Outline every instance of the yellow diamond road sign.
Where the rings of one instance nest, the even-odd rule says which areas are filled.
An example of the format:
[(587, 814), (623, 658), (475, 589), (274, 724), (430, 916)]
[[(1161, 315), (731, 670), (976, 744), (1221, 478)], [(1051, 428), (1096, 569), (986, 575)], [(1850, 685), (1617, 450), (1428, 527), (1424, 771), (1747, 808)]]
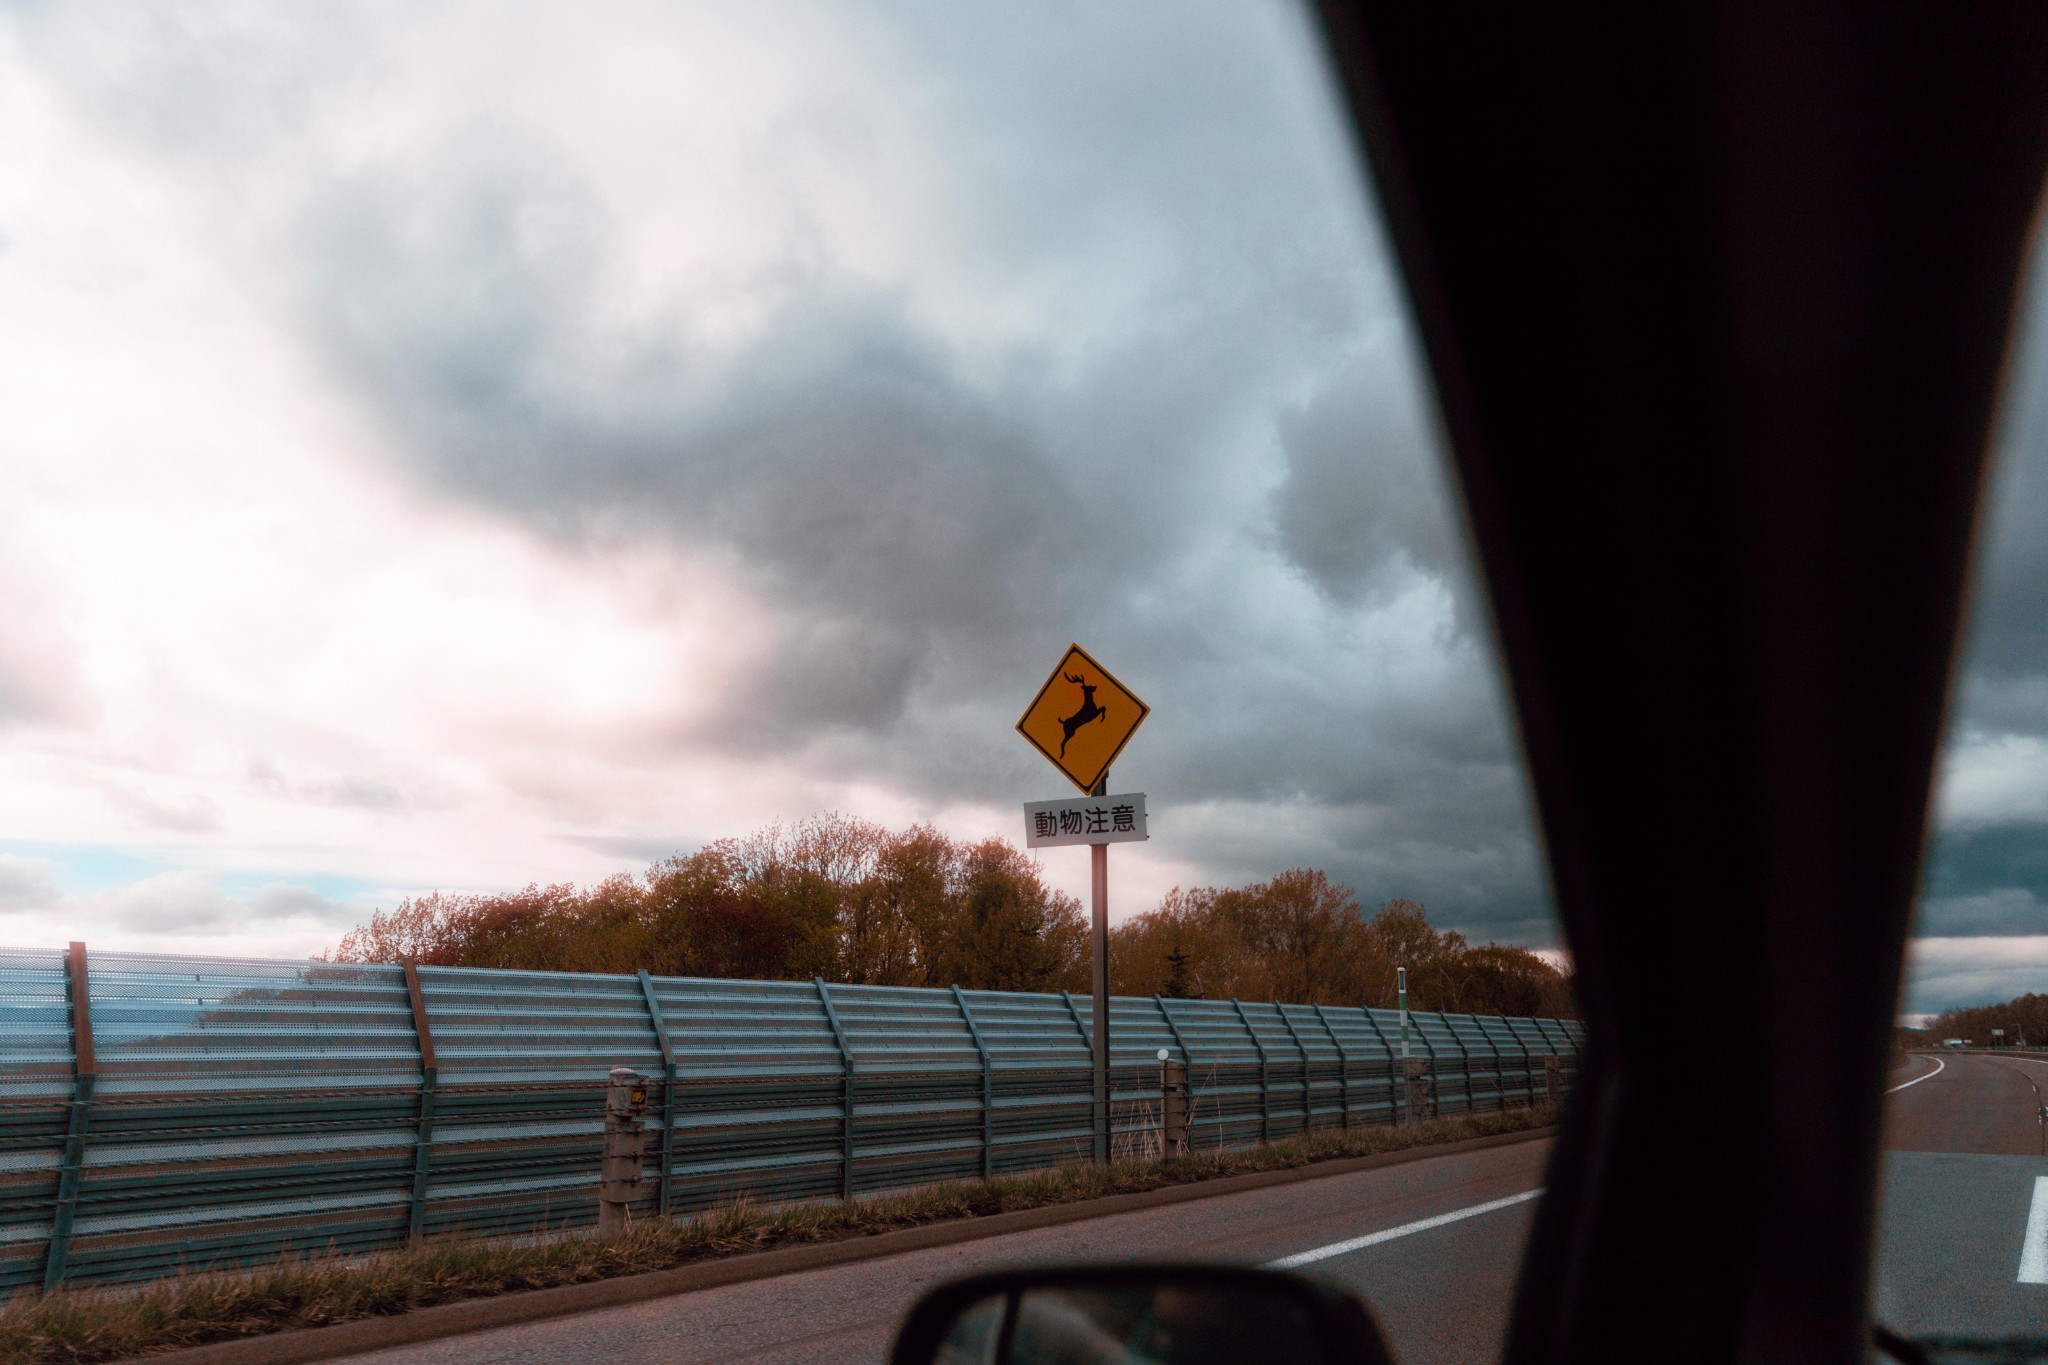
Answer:
[(1072, 645), (1018, 722), (1016, 729), (1085, 793), (1092, 792), (1118, 754), (1149, 712), (1149, 708), (1077, 645)]

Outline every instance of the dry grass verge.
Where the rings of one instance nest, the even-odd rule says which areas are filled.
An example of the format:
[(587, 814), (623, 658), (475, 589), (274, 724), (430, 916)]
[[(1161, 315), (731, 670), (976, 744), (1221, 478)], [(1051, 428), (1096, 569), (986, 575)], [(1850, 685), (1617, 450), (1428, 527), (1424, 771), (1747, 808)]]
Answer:
[(1393, 1128), (1323, 1130), (1254, 1149), (1210, 1153), (1178, 1159), (1074, 1165), (1021, 1175), (956, 1182), (842, 1203), (763, 1209), (741, 1202), (676, 1222), (648, 1221), (607, 1242), (580, 1232), (533, 1243), (447, 1237), (365, 1258), (305, 1257), (242, 1271), (185, 1275), (134, 1287), (20, 1294), (0, 1307), (0, 1361), (30, 1364), (119, 1360), (218, 1341), (400, 1313), (455, 1301), (666, 1269), (705, 1259), (962, 1219), (1526, 1130), (1553, 1122), (1552, 1110), (1542, 1107)]

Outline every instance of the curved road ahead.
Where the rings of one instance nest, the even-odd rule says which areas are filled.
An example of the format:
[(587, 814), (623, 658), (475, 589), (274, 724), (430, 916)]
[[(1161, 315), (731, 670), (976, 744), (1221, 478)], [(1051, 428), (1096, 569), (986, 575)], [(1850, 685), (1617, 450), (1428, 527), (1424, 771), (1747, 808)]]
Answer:
[[(1258, 1264), (1285, 1262), (1350, 1285), (1371, 1302), (1404, 1365), (1476, 1365), (1497, 1359), (1515, 1275), (1550, 1146), (1539, 1140), (1166, 1206), (438, 1341), (354, 1358), (362, 1365), (577, 1365), (581, 1362), (881, 1362), (900, 1318), (919, 1293), (942, 1279), (979, 1269), (1050, 1260), (1192, 1257)], [(1874, 1308), (1879, 1320), (1908, 1333), (2048, 1334), (2048, 1193), (2036, 1207), (2036, 1178), (2048, 1189), (2036, 1085), (2048, 1089), (2048, 1060), (1947, 1053), (1913, 1056), (1890, 1080)], [(2039, 1282), (2023, 1278), (2032, 1223)]]
[(1874, 1312), (1878, 1320), (1912, 1335), (2048, 1335), (2048, 1163), (2038, 1111), (2048, 1084), (2048, 1059), (1946, 1052), (1916, 1055), (1893, 1078), (1887, 1109), (1885, 1185), (1881, 1193)]
[(1959, 1053), (1913, 1054), (1906, 1067), (1895, 1073), (1887, 1107), (1886, 1150), (2024, 1156), (2042, 1154), (2042, 1127), (2036, 1113), (2042, 1101), (2039, 1087), (2048, 1086), (2048, 1059)]

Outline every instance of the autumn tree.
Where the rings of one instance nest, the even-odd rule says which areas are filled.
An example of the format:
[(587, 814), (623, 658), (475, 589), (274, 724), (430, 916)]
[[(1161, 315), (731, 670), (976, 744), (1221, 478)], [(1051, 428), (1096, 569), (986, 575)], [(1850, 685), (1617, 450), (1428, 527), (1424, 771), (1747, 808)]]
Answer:
[(1089, 927), (1077, 899), (1046, 887), (1032, 858), (1000, 838), (991, 838), (964, 849), (960, 861), (955, 896), (958, 907), (936, 949), (933, 981), (976, 989), (1025, 991), (1086, 988)]
[(1378, 946), (1361, 922), (1353, 893), (1314, 869), (1296, 869), (1245, 887), (1174, 889), (1156, 910), (1129, 919), (1112, 930), (1112, 976), (1118, 991), (1142, 994), (1184, 993), (1193, 996), (1271, 1000), (1293, 1003), (1364, 1003), (1388, 969)]
[(497, 895), (434, 894), (407, 900), (346, 935), (333, 959), (492, 967), (771, 979), (825, 978), (852, 983), (1026, 990), (1080, 988), (1086, 985), (1086, 924), (1077, 901), (1046, 886), (1035, 860), (999, 838), (963, 845), (924, 825), (897, 834), (859, 819), (831, 814), (789, 826), (778, 824), (655, 863), (639, 879), (621, 874), (586, 890), (563, 884)]
[[(492, 896), (435, 892), (378, 912), (343, 939), (333, 960), (500, 968), (797, 980), (818, 976), (847, 983), (1021, 991), (1084, 990), (1089, 986), (1088, 923), (1077, 900), (1046, 885), (1037, 859), (999, 838), (962, 843), (925, 824), (897, 833), (855, 818), (832, 813), (792, 825), (777, 824), (662, 860), (637, 877), (619, 874), (585, 889), (561, 883)], [(1392, 1007), (1395, 966), (1408, 967), (1412, 1007), (1457, 1012), (1560, 1016), (1571, 1013), (1569, 981), (1556, 967), (1524, 949), (1496, 944), (1471, 947), (1460, 933), (1433, 928), (1421, 904), (1396, 898), (1365, 920), (1352, 891), (1313, 869), (1294, 869), (1243, 887), (1174, 889), (1153, 909), (1111, 929), (1112, 986), (1118, 993)]]
[(1202, 996), (1393, 1008), (1397, 1000), (1395, 967), (1408, 967), (1411, 1007), (1456, 1012), (1565, 1016), (1572, 1012), (1568, 980), (1557, 968), (1525, 949), (1496, 944), (1472, 948), (1462, 934), (1429, 925), (1425, 906), (1407, 899), (1390, 900), (1367, 922), (1350, 891), (1313, 869), (1296, 869), (1245, 887), (1174, 889), (1155, 910), (1131, 918), (1112, 930), (1112, 978), (1119, 993)]
[(890, 837), (878, 852), (872, 872), (849, 903), (843, 926), (839, 979), (879, 985), (926, 986), (954, 984), (940, 981), (939, 963), (957, 918), (961, 855), (958, 845), (927, 824)]

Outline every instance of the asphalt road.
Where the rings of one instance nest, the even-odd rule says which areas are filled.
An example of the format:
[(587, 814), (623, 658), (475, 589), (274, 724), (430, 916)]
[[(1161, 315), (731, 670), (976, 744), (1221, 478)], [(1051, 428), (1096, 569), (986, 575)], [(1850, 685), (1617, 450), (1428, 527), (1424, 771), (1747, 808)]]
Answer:
[[(1952, 1053), (1916, 1057), (1908, 1070), (1895, 1074), (1887, 1108), (1886, 1160), (1879, 1221), (1873, 1312), (1878, 1321), (1910, 1335), (2004, 1336), (2048, 1333), (2048, 1195), (2036, 1216), (2036, 1180), (2048, 1180), (2038, 1087), (2048, 1090), (2048, 1061)], [(2030, 1237), (2038, 1244), (2031, 1282), (2023, 1262)]]
[[(1524, 1197), (1539, 1189), (1550, 1143), (1533, 1141), (1130, 1213), (353, 1357), (361, 1365), (580, 1365), (584, 1362), (881, 1362), (904, 1311), (927, 1287), (954, 1275), (1020, 1263), (1182, 1257), (1258, 1264), (1312, 1257), (1295, 1268), (1353, 1287), (1371, 1303), (1403, 1365), (1471, 1365), (1496, 1360), (1533, 1205)], [(1886, 1161), (1877, 1239), (1874, 1311), (1878, 1320), (1910, 1335), (2048, 1333), (2048, 1163), (2036, 1111), (2048, 1086), (2048, 1061), (1944, 1053), (1916, 1058), (1893, 1076), (1887, 1102)], [(1390, 1231), (1394, 1236), (1350, 1249), (1344, 1244)]]
[[(353, 1357), (361, 1365), (577, 1365), (581, 1362), (774, 1362), (882, 1362), (901, 1316), (926, 1288), (955, 1275), (1010, 1265), (1068, 1260), (1190, 1258), (1264, 1264), (1537, 1190), (1550, 1143), (1536, 1140), (956, 1245)], [(1359, 1249), (1325, 1256), (1300, 1269), (1358, 1289), (1371, 1302), (1404, 1365), (1462, 1365), (1496, 1358), (1533, 1203), (1524, 1200)]]

